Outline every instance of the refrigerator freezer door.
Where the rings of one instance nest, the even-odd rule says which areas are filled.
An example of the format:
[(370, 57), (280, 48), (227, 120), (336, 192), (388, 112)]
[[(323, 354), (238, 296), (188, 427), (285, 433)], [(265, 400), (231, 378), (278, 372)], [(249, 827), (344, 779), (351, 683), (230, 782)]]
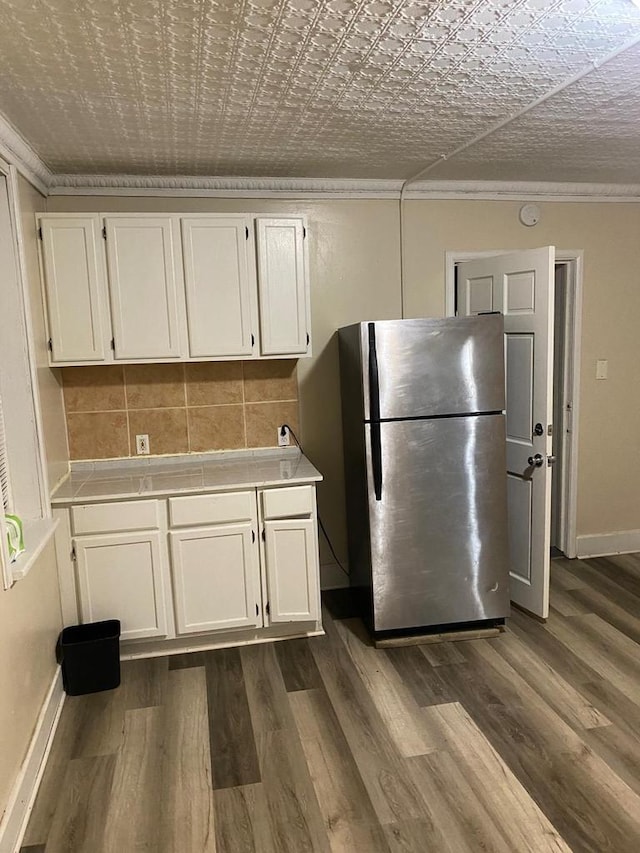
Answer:
[[(374, 354), (376, 359), (380, 418), (384, 420), (496, 411), (504, 410), (504, 343), (502, 314), (469, 317), (421, 320), (384, 321), (364, 325), (366, 333), (362, 337), (366, 419), (372, 419), (376, 396), (370, 368)], [(375, 332), (372, 344), (371, 325)]]
[(381, 476), (380, 501), (375, 498), (370, 425), (366, 429), (373, 607), (373, 628), (378, 631), (507, 617), (509, 608), (506, 486), (505, 479), (505, 430), (503, 414), (381, 423)]

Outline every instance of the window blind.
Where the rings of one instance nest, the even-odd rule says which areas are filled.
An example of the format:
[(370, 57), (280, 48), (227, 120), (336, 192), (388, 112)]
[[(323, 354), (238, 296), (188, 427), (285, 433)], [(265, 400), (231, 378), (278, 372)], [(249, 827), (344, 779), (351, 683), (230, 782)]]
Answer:
[(8, 459), (4, 421), (1, 396), (0, 398), (0, 484), (2, 499), (3, 515), (12, 512), (13, 505), (9, 472)]

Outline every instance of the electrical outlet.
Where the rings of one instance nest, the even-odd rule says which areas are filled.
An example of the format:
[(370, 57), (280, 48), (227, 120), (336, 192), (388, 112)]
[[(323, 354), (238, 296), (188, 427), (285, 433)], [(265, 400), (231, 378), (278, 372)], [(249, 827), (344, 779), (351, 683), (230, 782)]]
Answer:
[[(290, 446), (290, 436), (288, 427), (281, 425), (277, 430), (278, 446)], [(284, 430), (284, 436), (282, 433)]]
[(148, 434), (140, 434), (136, 436), (136, 451), (138, 455), (147, 455), (150, 451), (149, 438)]

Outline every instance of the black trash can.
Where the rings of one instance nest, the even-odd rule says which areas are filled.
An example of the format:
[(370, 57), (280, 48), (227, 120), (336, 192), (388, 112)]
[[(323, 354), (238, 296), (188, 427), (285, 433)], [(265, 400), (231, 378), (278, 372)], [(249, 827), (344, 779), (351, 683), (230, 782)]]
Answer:
[(117, 688), (120, 683), (120, 667), (119, 642), (121, 627), (120, 621), (115, 619), (64, 628), (59, 636), (57, 646), (57, 658), (62, 667), (63, 685), (66, 693), (73, 696), (87, 694)]

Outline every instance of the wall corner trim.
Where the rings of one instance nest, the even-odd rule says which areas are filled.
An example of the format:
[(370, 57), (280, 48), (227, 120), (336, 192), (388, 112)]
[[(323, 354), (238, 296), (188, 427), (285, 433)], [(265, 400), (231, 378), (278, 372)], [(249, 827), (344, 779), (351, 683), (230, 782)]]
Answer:
[(640, 530), (633, 530), (591, 535), (577, 536), (577, 558), (581, 559), (619, 554), (633, 553), (640, 551)]
[(40, 711), (33, 735), (26, 755), (12, 789), (0, 827), (0, 853), (13, 853), (20, 847), (52, 744), (64, 703), (65, 695), (62, 684), (61, 668), (58, 666)]

